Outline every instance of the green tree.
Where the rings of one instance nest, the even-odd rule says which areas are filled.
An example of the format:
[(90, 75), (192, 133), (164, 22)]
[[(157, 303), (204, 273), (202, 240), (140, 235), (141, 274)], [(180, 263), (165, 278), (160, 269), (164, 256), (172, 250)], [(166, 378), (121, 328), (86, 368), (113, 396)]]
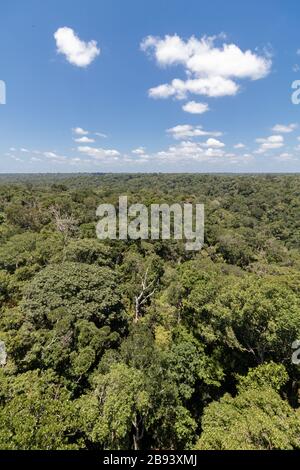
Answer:
[(21, 305), (19, 316), (20, 324), (17, 334), (10, 327), (11, 312), (7, 309), (4, 321), (9, 355), (17, 364), (21, 370), (29, 368), (42, 367), (49, 367), (57, 370), (62, 374), (80, 377), (85, 374), (96, 364), (106, 347), (118, 344), (120, 333), (125, 332), (126, 322), (119, 291), (117, 278), (113, 271), (105, 267), (100, 267), (78, 263), (63, 263), (65, 264), (48, 266), (35, 277), (26, 289)]
[(220, 401), (211, 403), (204, 412), (202, 420), (202, 434), (197, 444), (196, 448), (200, 450), (291, 450), (300, 448), (300, 429), (299, 412), (292, 409), (288, 402), (282, 399), (278, 392), (288, 377), (283, 367), (272, 364), (267, 364), (252, 370), (246, 378), (241, 381), (238, 394), (235, 398), (226, 393)]
[(80, 440), (79, 425), (75, 406), (68, 391), (65, 386), (52, 371), (43, 372), (39, 370), (35, 370), (14, 377), (6, 376), (0, 372), (0, 420), (1, 424), (0, 431), (0, 448), (7, 450), (34, 450), (77, 449), (83, 446), (83, 442)]

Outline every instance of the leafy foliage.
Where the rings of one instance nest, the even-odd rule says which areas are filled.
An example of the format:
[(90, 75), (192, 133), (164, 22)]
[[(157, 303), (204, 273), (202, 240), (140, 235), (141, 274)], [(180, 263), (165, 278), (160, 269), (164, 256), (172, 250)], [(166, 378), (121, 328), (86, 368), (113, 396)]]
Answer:
[[(0, 340), (5, 346), (6, 360), (0, 370), (0, 449), (300, 449), (299, 391), (300, 379), (299, 368), (291, 363), (292, 343), (300, 337), (300, 292), (299, 219), (300, 207), (299, 176), (267, 175), (123, 175), (96, 174), (74, 176), (64, 175), (14, 176), (0, 175)], [(96, 238), (96, 208), (101, 203), (117, 204), (118, 196), (128, 194), (128, 203), (205, 203), (205, 244), (201, 252), (187, 252), (181, 240), (102, 240)]]

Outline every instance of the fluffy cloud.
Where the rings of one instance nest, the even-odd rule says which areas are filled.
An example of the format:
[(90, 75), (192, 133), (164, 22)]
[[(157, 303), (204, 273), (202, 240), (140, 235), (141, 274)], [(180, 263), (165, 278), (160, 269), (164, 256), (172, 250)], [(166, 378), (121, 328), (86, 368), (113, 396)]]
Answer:
[(288, 125), (283, 125), (279, 124), (275, 125), (272, 129), (273, 132), (280, 133), (290, 133), (294, 131), (297, 127), (297, 124), (293, 124), (295, 123)]
[(46, 158), (53, 162), (57, 163), (62, 162), (67, 160), (67, 157), (62, 155), (60, 155), (54, 152), (50, 151), (45, 151), (47, 152), (41, 152), (42, 155)]
[(176, 139), (180, 139), (179, 140), (187, 138), (198, 137), (209, 136), (218, 137), (222, 135), (222, 133), (220, 132), (215, 132), (207, 131), (203, 130), (202, 126), (182, 125), (178, 125), (172, 128), (168, 129), (167, 128), (167, 133), (171, 135)]
[(209, 108), (208, 104), (204, 103), (201, 103), (193, 101), (190, 101), (183, 105), (182, 109), (187, 112), (193, 114), (202, 114), (208, 111), (209, 109)]
[(284, 144), (284, 138), (280, 135), (273, 135), (267, 138), (260, 138), (256, 139), (257, 143), (261, 144), (258, 150), (255, 151), (255, 153), (260, 154), (267, 152), (268, 150), (272, 150), (282, 148)]
[(239, 88), (237, 84), (232, 80), (221, 77), (204, 77), (206, 78), (189, 79), (185, 81), (179, 79), (175, 79), (169, 84), (164, 84), (150, 89), (148, 93), (151, 98), (161, 99), (173, 97), (179, 100), (186, 99), (189, 93), (199, 95), (205, 95), (209, 97), (219, 97), (233, 95), (237, 93)]
[(88, 135), (89, 133), (89, 131), (85, 130), (80, 127), (75, 127), (77, 128), (73, 128), (72, 130), (75, 134), (85, 136), (83, 135)]
[(91, 64), (96, 57), (100, 54), (100, 48), (97, 47), (97, 42), (94, 40), (87, 42), (82, 41), (76, 34), (73, 29), (66, 27), (61, 27), (54, 33), (54, 37), (56, 41), (57, 52), (64, 55), (68, 62), (79, 67), (86, 67)]
[(98, 159), (105, 159), (108, 157), (112, 157), (117, 158), (121, 155), (120, 154), (117, 150), (113, 149), (93, 148), (95, 147), (85, 146), (78, 146), (78, 151), (93, 158)]
[(239, 143), (235, 145), (234, 146), (235, 149), (240, 149), (245, 148), (245, 145), (243, 143)]
[[(91, 132), (80, 127), (77, 127), (72, 129), (72, 132), (78, 136), (82, 136), (75, 139), (74, 140), (79, 143), (93, 143), (96, 141), (91, 137), (87, 137)], [(94, 134), (92, 135), (102, 138), (107, 138), (107, 135), (103, 133), (98, 132), (94, 132)]]
[(96, 141), (92, 138), (90, 138), (86, 136), (82, 136), (82, 137), (74, 139), (75, 142), (80, 143), (93, 143)]
[(213, 138), (209, 138), (204, 145), (207, 147), (216, 148), (221, 148), (225, 147), (225, 144), (222, 142), (218, 140)]
[(222, 149), (209, 147), (210, 148), (204, 148), (203, 145), (197, 142), (183, 141), (178, 144), (174, 146), (170, 146), (167, 150), (161, 151), (154, 154), (153, 158), (158, 160), (164, 163), (170, 162), (171, 163), (176, 163), (181, 162), (187, 164), (189, 161), (196, 162), (214, 161), (215, 158), (219, 159), (219, 158), (224, 156), (224, 152)]
[(145, 147), (139, 147), (137, 148), (133, 150), (132, 149), (132, 154), (139, 155), (145, 155), (145, 149), (146, 151)]
[(170, 84), (162, 84), (149, 90), (149, 96), (155, 98), (167, 98), (172, 96), (178, 99), (186, 98), (189, 93), (214, 97), (230, 95), (234, 95), (239, 91), (239, 86), (235, 80), (244, 79), (257, 80), (263, 78), (269, 74), (272, 63), (270, 57), (260, 56), (250, 50), (243, 51), (234, 44), (224, 44), (218, 48), (215, 44), (217, 37), (203, 37), (198, 39), (193, 36), (185, 41), (176, 34), (172, 36), (167, 35), (163, 38), (151, 36), (146, 37), (141, 44), (141, 50), (153, 55), (158, 65), (163, 67), (179, 65), (183, 66), (188, 78), (187, 80), (174, 79)]
[(230, 161), (230, 154), (226, 154), (223, 149), (225, 144), (214, 138), (209, 138), (204, 142), (195, 142), (188, 140), (183, 140), (175, 145), (171, 145), (166, 149), (156, 152), (147, 155), (145, 147), (139, 147), (131, 151), (132, 156), (120, 153), (119, 151), (112, 149), (95, 148), (88, 146), (80, 146), (76, 149), (84, 156), (90, 157), (96, 163), (103, 163), (107, 164), (115, 161), (123, 165), (127, 164), (146, 163), (150, 161), (154, 164), (178, 163), (182, 164), (186, 164), (190, 162), (209, 162), (213, 163), (223, 159), (225, 163)]

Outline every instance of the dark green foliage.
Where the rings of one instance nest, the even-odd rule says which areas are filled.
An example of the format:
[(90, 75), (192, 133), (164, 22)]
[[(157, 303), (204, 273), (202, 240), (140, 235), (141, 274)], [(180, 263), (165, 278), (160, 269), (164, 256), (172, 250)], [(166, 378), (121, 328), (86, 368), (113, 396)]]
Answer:
[(227, 394), (218, 402), (211, 403), (205, 411), (202, 421), (203, 433), (197, 444), (196, 448), (203, 450), (209, 450), (213, 449), (224, 450), (291, 450), (300, 448), (300, 431), (299, 410), (295, 411), (290, 406), (287, 401), (283, 400), (278, 393), (281, 387), (287, 380), (287, 375), (283, 367), (273, 364), (268, 364), (260, 367), (250, 372), (247, 377), (242, 379), (239, 389), (239, 394), (234, 398)]
[(0, 373), (0, 388), (1, 392), (0, 399), (0, 420), (1, 424), (0, 437), (0, 449), (13, 450), (43, 449), (47, 450), (58, 449), (79, 449), (81, 441), (78, 432), (78, 420), (75, 402), (71, 400), (70, 393), (63, 382), (51, 371), (44, 373), (37, 369), (11, 378)]
[(25, 290), (20, 307), (22, 319), (16, 338), (11, 330), (8, 335), (8, 344), (9, 350), (19, 368), (50, 367), (59, 371), (65, 375), (80, 377), (87, 373), (103, 353), (106, 347), (117, 345), (120, 338), (120, 334), (125, 332), (126, 322), (120, 296), (117, 277), (111, 269), (92, 265), (66, 262), (60, 265), (50, 265), (39, 273), (28, 286)]

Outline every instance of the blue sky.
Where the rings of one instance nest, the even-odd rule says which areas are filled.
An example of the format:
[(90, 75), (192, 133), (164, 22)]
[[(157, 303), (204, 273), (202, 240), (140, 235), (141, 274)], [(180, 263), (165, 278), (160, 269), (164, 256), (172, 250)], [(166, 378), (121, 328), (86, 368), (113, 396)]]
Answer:
[(0, 172), (75, 172), (79, 171), (120, 172), (300, 172), (300, 107), (291, 102), (291, 83), (300, 78), (300, 32), (299, 27), (300, 3), (296, 0), (235, 1), (205, 0), (54, 0), (42, 2), (38, 0), (2, 0), (0, 15), (0, 80), (6, 84), (6, 105), (0, 104)]

